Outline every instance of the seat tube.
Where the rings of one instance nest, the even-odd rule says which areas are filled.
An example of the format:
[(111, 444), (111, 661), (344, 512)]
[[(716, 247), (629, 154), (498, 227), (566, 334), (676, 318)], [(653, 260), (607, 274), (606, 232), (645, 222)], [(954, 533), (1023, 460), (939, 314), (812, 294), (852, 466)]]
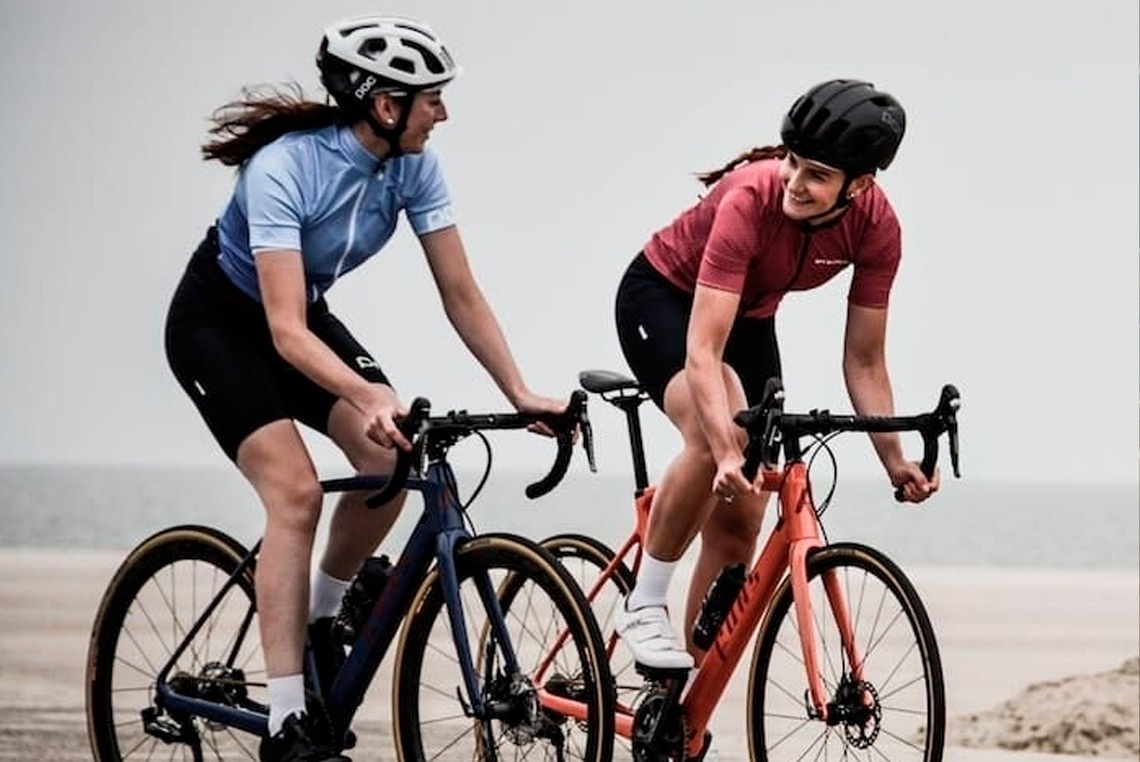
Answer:
[(807, 556), (813, 550), (822, 546), (816, 513), (807, 485), (806, 467), (801, 461), (789, 465), (785, 479), (783, 496), (786, 501), (785, 519), (788, 523), (788, 534), (790, 542), (789, 573), (792, 585), (794, 607), (809, 690), (813, 706), (821, 719), (826, 719), (826, 697), (819, 666), (819, 658), (816, 646), (817, 633), (812, 612), (812, 605), (807, 576)]

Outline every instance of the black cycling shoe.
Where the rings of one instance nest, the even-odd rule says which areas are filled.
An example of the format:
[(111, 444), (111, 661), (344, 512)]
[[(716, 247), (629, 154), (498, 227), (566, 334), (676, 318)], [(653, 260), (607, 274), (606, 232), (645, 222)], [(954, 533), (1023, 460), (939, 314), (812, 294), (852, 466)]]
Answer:
[(286, 718), (280, 731), (274, 735), (262, 739), (259, 750), (259, 762), (352, 762), (349, 758), (333, 752), (328, 746), (314, 742), (309, 719), (306, 715), (291, 714)]

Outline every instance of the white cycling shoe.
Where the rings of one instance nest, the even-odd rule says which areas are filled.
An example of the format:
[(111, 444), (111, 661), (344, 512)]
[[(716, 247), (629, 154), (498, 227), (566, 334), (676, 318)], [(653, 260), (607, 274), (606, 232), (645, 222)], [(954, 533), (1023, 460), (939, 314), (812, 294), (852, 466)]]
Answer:
[(638, 664), (655, 669), (691, 669), (694, 664), (693, 658), (678, 639), (669, 621), (666, 609), (662, 606), (650, 606), (628, 612), (623, 605), (615, 615), (615, 628)]

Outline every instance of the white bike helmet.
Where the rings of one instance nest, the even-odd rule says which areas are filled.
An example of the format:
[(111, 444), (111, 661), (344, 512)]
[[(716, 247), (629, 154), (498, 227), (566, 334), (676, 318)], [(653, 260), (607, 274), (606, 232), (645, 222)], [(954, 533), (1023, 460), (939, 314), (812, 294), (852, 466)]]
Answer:
[(343, 106), (366, 103), (371, 96), (381, 92), (410, 93), (441, 87), (457, 76), (460, 70), (441, 40), (427, 25), (413, 20), (391, 16), (366, 16), (341, 20), (325, 28), (317, 57), (317, 62), (323, 84), (336, 101)]

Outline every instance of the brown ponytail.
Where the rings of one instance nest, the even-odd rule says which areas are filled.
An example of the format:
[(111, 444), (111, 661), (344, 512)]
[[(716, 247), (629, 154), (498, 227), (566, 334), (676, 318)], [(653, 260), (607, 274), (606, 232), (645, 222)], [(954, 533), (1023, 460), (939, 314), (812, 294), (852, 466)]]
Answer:
[(211, 117), (214, 126), (208, 132), (215, 138), (201, 147), (203, 160), (216, 160), (228, 166), (241, 166), (259, 149), (288, 132), (315, 129), (348, 121), (343, 111), (334, 105), (305, 100), (301, 87), (294, 82), (284, 87), (243, 88), (241, 98), (223, 105), (214, 111)]
[(706, 187), (711, 186), (721, 179), (726, 174), (737, 167), (754, 161), (771, 158), (784, 158), (787, 153), (786, 147), (782, 146), (769, 146), (753, 148), (741, 154), (729, 162), (720, 169), (698, 174), (697, 177)]

